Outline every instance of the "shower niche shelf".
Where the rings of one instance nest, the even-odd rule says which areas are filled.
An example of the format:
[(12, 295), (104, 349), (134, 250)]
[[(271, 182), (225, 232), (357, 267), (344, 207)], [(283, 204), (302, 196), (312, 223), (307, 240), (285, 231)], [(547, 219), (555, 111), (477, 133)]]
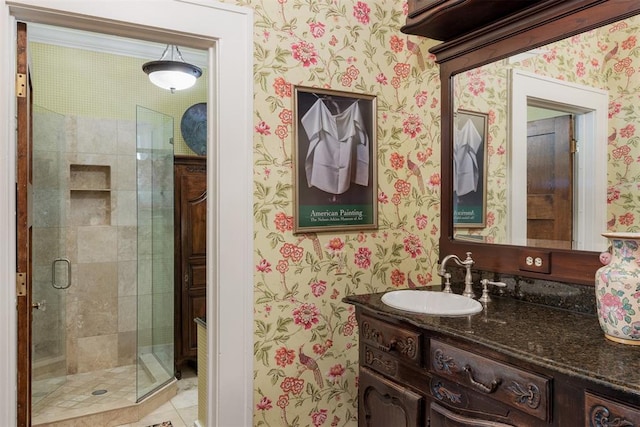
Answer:
[(70, 164), (70, 218), (73, 225), (110, 225), (111, 221), (111, 170), (109, 165), (103, 165)]

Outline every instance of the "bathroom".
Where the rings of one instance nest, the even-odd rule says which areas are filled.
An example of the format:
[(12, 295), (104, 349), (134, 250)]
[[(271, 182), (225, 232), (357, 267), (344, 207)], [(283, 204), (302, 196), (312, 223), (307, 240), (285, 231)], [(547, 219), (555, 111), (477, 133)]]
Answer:
[[(75, 31), (58, 27), (30, 25), (29, 34), (34, 103), (33, 112), (33, 300), (39, 304), (32, 317), (32, 424), (36, 425), (98, 413), (135, 412), (136, 403), (143, 400), (147, 408), (160, 405), (175, 394), (174, 363), (174, 214), (173, 155), (196, 155), (185, 143), (179, 131), (180, 117), (187, 108), (206, 99), (206, 77), (190, 90), (172, 94), (151, 84), (141, 67), (144, 62), (160, 58), (164, 45)], [(202, 51), (183, 49), (190, 61), (206, 65), (206, 55)]]
[[(414, 282), (418, 277), (413, 268), (417, 265), (425, 271), (430, 271), (435, 275), (438, 255), (438, 251), (432, 247), (437, 245), (439, 228), (437, 184), (440, 176), (430, 176), (439, 172), (439, 107), (438, 103), (439, 92), (437, 67), (433, 65), (427, 53), (428, 48), (434, 44), (415, 37), (409, 39), (413, 43), (409, 49), (408, 39), (397, 30), (387, 37), (394, 35), (406, 44), (398, 57), (398, 61), (410, 64), (413, 69), (421, 69), (420, 78), (413, 74), (408, 82), (398, 87), (393, 87), (390, 83), (384, 87), (380, 82), (380, 96), (394, 106), (385, 119), (380, 122), (383, 128), (392, 131), (392, 122), (401, 123), (413, 113), (427, 115), (433, 119), (420, 124), (421, 128), (415, 141), (408, 136), (401, 155), (410, 150), (411, 158), (415, 160), (413, 148), (416, 140), (425, 147), (432, 148), (433, 152), (428, 159), (428, 164), (422, 170), (423, 177), (429, 180), (429, 185), (427, 189), (436, 193), (432, 199), (424, 200), (424, 206), (431, 206), (418, 212), (426, 218), (416, 218), (407, 212), (415, 210), (416, 206), (413, 202), (407, 205), (389, 203), (381, 206), (384, 215), (392, 219), (406, 217), (410, 218), (409, 231), (425, 237), (425, 243), (429, 238), (433, 239), (423, 249), (420, 257), (403, 259), (403, 267), (397, 268), (403, 272), (409, 272), (408, 276), (404, 276), (405, 285), (410, 278)], [(257, 182), (266, 181), (275, 187), (276, 182), (289, 183), (290, 179), (284, 166), (287, 156), (288, 142), (284, 143), (274, 131), (278, 122), (277, 115), (280, 110), (272, 111), (270, 101), (276, 92), (272, 87), (276, 82), (278, 77), (282, 77), (287, 81), (298, 81), (304, 78), (299, 75), (306, 69), (302, 65), (295, 69), (291, 67), (291, 73), (284, 69), (277, 67), (277, 63), (263, 66), (276, 77), (265, 79), (264, 86), (258, 81), (255, 91), (256, 103), (255, 126), (263, 120), (271, 124), (271, 134), (267, 136), (260, 135), (256, 137), (257, 143), (264, 141), (267, 146), (264, 150), (266, 159), (268, 154), (281, 153), (275, 162), (269, 163), (269, 167), (261, 166), (256, 166)], [(384, 243), (385, 247), (395, 243), (402, 243), (401, 239), (405, 236), (397, 228), (397, 223), (393, 223), (392, 233), (388, 234), (381, 232), (376, 235), (356, 236), (349, 236), (345, 251), (350, 256), (361, 246), (374, 247), (376, 243)], [(268, 394), (274, 403), (280, 392), (279, 384), (272, 386), (268, 377), (269, 365), (261, 363), (262, 359), (256, 359), (255, 363), (259, 382), (255, 387), (255, 402), (259, 402), (264, 394)], [(264, 276), (259, 273), (255, 280), (257, 288), (263, 289), (261, 285), (264, 279), (267, 286), (284, 295), (286, 286), (296, 281), (295, 269), (291, 268), (286, 273), (278, 273), (274, 272)], [(278, 247), (272, 249), (268, 231), (270, 227), (265, 225), (263, 230), (257, 231), (256, 242), (260, 242), (259, 256), (255, 264), (263, 257), (269, 260), (274, 267), (279, 259)], [(396, 91), (401, 94), (407, 99), (412, 100), (416, 96), (421, 94), (421, 90), (414, 91), (415, 87), (421, 88), (427, 92), (428, 104), (422, 104), (424, 96), (420, 97), (422, 107), (410, 103), (403, 112), (397, 108), (399, 103), (393, 101)], [(285, 30), (265, 30), (261, 27), (255, 30), (255, 36), (260, 45), (274, 47), (276, 34), (285, 36)], [(303, 20), (290, 8), (285, 15), (278, 15), (278, 11), (269, 9), (257, 11), (256, 15), (268, 22), (270, 18), (277, 17), (277, 22), (294, 19)], [(273, 315), (269, 316), (268, 307), (275, 307), (256, 298), (256, 318), (266, 317), (269, 325), (276, 326), (278, 319)], [(356, 291), (356, 286), (349, 283), (342, 277), (342, 281), (334, 283), (334, 288), (343, 295), (348, 291)], [(387, 165), (381, 175), (387, 173), (391, 176), (395, 173), (402, 173), (407, 175), (409, 180), (415, 184), (415, 175), (410, 175), (403, 169), (398, 172), (392, 167)], [(352, 349), (356, 348), (354, 340), (350, 340), (346, 336), (339, 339), (343, 342), (339, 344), (336, 339), (336, 347), (347, 348), (350, 344)], [(322, 84), (330, 84), (336, 87), (341, 87), (341, 82), (331, 80), (329, 73), (325, 76), (319, 76)], [(381, 186), (384, 192), (390, 196), (394, 193), (393, 182), (388, 183), (381, 180)], [(337, 28), (341, 23), (340, 18), (338, 23), (331, 19), (324, 20), (325, 23), (331, 22), (329, 33), (343, 32)], [(325, 356), (321, 364), (325, 371), (335, 364), (330, 356)], [(405, 17), (401, 15), (396, 21), (388, 20), (389, 25), (398, 29)], [(267, 412), (269, 417), (277, 421), (279, 408), (274, 405), (274, 409)], [(306, 246), (311, 251), (311, 239), (299, 242), (297, 238), (289, 237), (292, 241)], [(382, 146), (388, 156), (387, 161), (391, 159), (391, 154), (397, 150), (392, 146)], [(362, 64), (367, 60), (362, 56), (353, 54), (356, 65)], [(378, 51), (390, 51), (386, 38), (384, 43), (380, 42)], [(347, 353), (347, 359), (352, 361), (358, 358), (355, 349)], [(304, 416), (309, 413), (310, 408), (303, 404), (302, 409), (297, 409), (298, 413)], [(389, 77), (395, 75), (392, 66), (387, 66), (383, 71)], [(392, 16), (393, 10), (399, 6), (395, 4), (391, 6), (387, 5), (385, 10)], [(391, 283), (390, 274), (396, 269), (390, 268), (385, 278), (387, 284)], [(370, 70), (371, 75), (367, 74), (367, 81), (374, 81), (377, 74)], [(329, 55), (330, 46), (327, 42), (321, 56)], [(355, 377), (349, 373), (346, 377), (351, 384), (355, 384)], [(328, 297), (333, 294), (331, 289), (325, 294), (327, 303), (332, 301)], [(345, 317), (340, 319), (342, 326), (350, 326)], [(371, 35), (372, 31), (367, 27), (367, 35), (357, 41), (359, 42)], [(334, 315), (328, 310), (330, 305), (326, 303), (326, 315)], [(273, 351), (267, 354), (272, 366)], [(347, 411), (343, 409), (338, 415), (342, 419)], [(299, 11), (298, 13), (311, 15), (312, 11)], [(257, 58), (256, 63), (263, 64), (264, 58)], [(328, 239), (321, 237), (321, 243), (328, 243)], [(432, 96), (436, 98), (435, 105), (431, 106)], [(284, 105), (288, 106), (288, 98), (283, 98)], [(374, 260), (378, 260), (383, 254), (376, 254)], [(268, 217), (267, 224), (271, 225), (272, 217)], [(376, 64), (384, 64), (384, 60), (377, 60)], [(387, 259), (383, 262), (391, 266), (391, 261)], [(284, 311), (288, 308), (283, 300), (280, 304), (284, 305)], [(302, 341), (307, 340), (298, 333), (297, 335)], [(421, 64), (426, 68), (421, 68), (420, 59), (427, 61)], [(417, 222), (426, 219), (427, 227), (422, 227), (425, 221)], [(289, 411), (294, 411), (293, 405), (289, 405)], [(266, 169), (272, 169), (269, 176)], [(368, 239), (368, 243), (363, 243), (364, 238)], [(365, 52), (364, 45), (360, 52)], [(257, 416), (262, 416), (262, 409)], [(393, 240), (398, 238), (400, 234), (400, 241)], [(288, 367), (293, 371), (295, 366)], [(288, 7), (294, 3), (288, 2)], [(415, 218), (417, 224), (412, 224)], [(258, 337), (254, 341), (261, 341)], [(401, 275), (395, 274), (398, 279)], [(363, 291), (361, 286), (358, 291)], [(387, 287), (382, 285), (380, 289)], [(332, 320), (338, 320), (337, 316)], [(455, 251), (461, 255), (460, 251)], [(371, 36), (372, 40), (376, 37)]]

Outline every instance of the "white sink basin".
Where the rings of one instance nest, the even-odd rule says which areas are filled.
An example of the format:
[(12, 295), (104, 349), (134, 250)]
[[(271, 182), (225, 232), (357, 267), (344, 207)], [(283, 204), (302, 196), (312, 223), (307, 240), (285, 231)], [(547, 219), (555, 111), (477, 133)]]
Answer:
[(455, 294), (432, 291), (414, 290), (398, 290), (386, 293), (382, 297), (382, 302), (391, 307), (402, 310), (425, 314), (444, 316), (458, 316), (474, 314), (481, 312), (483, 308), (481, 303), (473, 299), (461, 295)]

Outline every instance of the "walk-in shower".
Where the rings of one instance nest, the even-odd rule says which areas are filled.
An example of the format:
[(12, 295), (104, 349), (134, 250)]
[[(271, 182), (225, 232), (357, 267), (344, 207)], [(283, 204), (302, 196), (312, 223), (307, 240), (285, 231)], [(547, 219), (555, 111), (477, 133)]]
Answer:
[(35, 105), (33, 113), (33, 243), (32, 254), (33, 276), (33, 300), (37, 307), (33, 312), (32, 357), (32, 424), (37, 425), (75, 417), (91, 417), (100, 426), (100, 414), (107, 414), (110, 420), (122, 413), (121, 424), (137, 421), (139, 403), (162, 393), (169, 397), (175, 387), (173, 359), (173, 140), (174, 126), (172, 117), (138, 106), (135, 112), (135, 120), (97, 118), (57, 113)]

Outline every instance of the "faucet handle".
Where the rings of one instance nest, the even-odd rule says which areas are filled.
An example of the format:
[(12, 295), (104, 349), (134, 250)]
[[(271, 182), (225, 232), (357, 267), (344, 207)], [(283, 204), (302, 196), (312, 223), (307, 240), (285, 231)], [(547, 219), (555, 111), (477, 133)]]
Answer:
[(451, 274), (447, 272), (443, 275), (445, 282), (444, 284), (445, 286), (442, 292), (447, 293), (452, 293), (451, 285), (450, 282)]
[(472, 252), (466, 252), (466, 257), (465, 262), (467, 265), (471, 265), (475, 264), (475, 263), (471, 256), (472, 254)]
[(482, 291), (482, 296), (478, 300), (484, 303), (487, 303), (491, 301), (488, 290), (488, 285), (491, 285), (499, 287), (506, 287), (506, 284), (503, 282), (497, 282), (491, 281), (487, 279), (483, 279), (479, 282), (481, 282), (483, 288)]

